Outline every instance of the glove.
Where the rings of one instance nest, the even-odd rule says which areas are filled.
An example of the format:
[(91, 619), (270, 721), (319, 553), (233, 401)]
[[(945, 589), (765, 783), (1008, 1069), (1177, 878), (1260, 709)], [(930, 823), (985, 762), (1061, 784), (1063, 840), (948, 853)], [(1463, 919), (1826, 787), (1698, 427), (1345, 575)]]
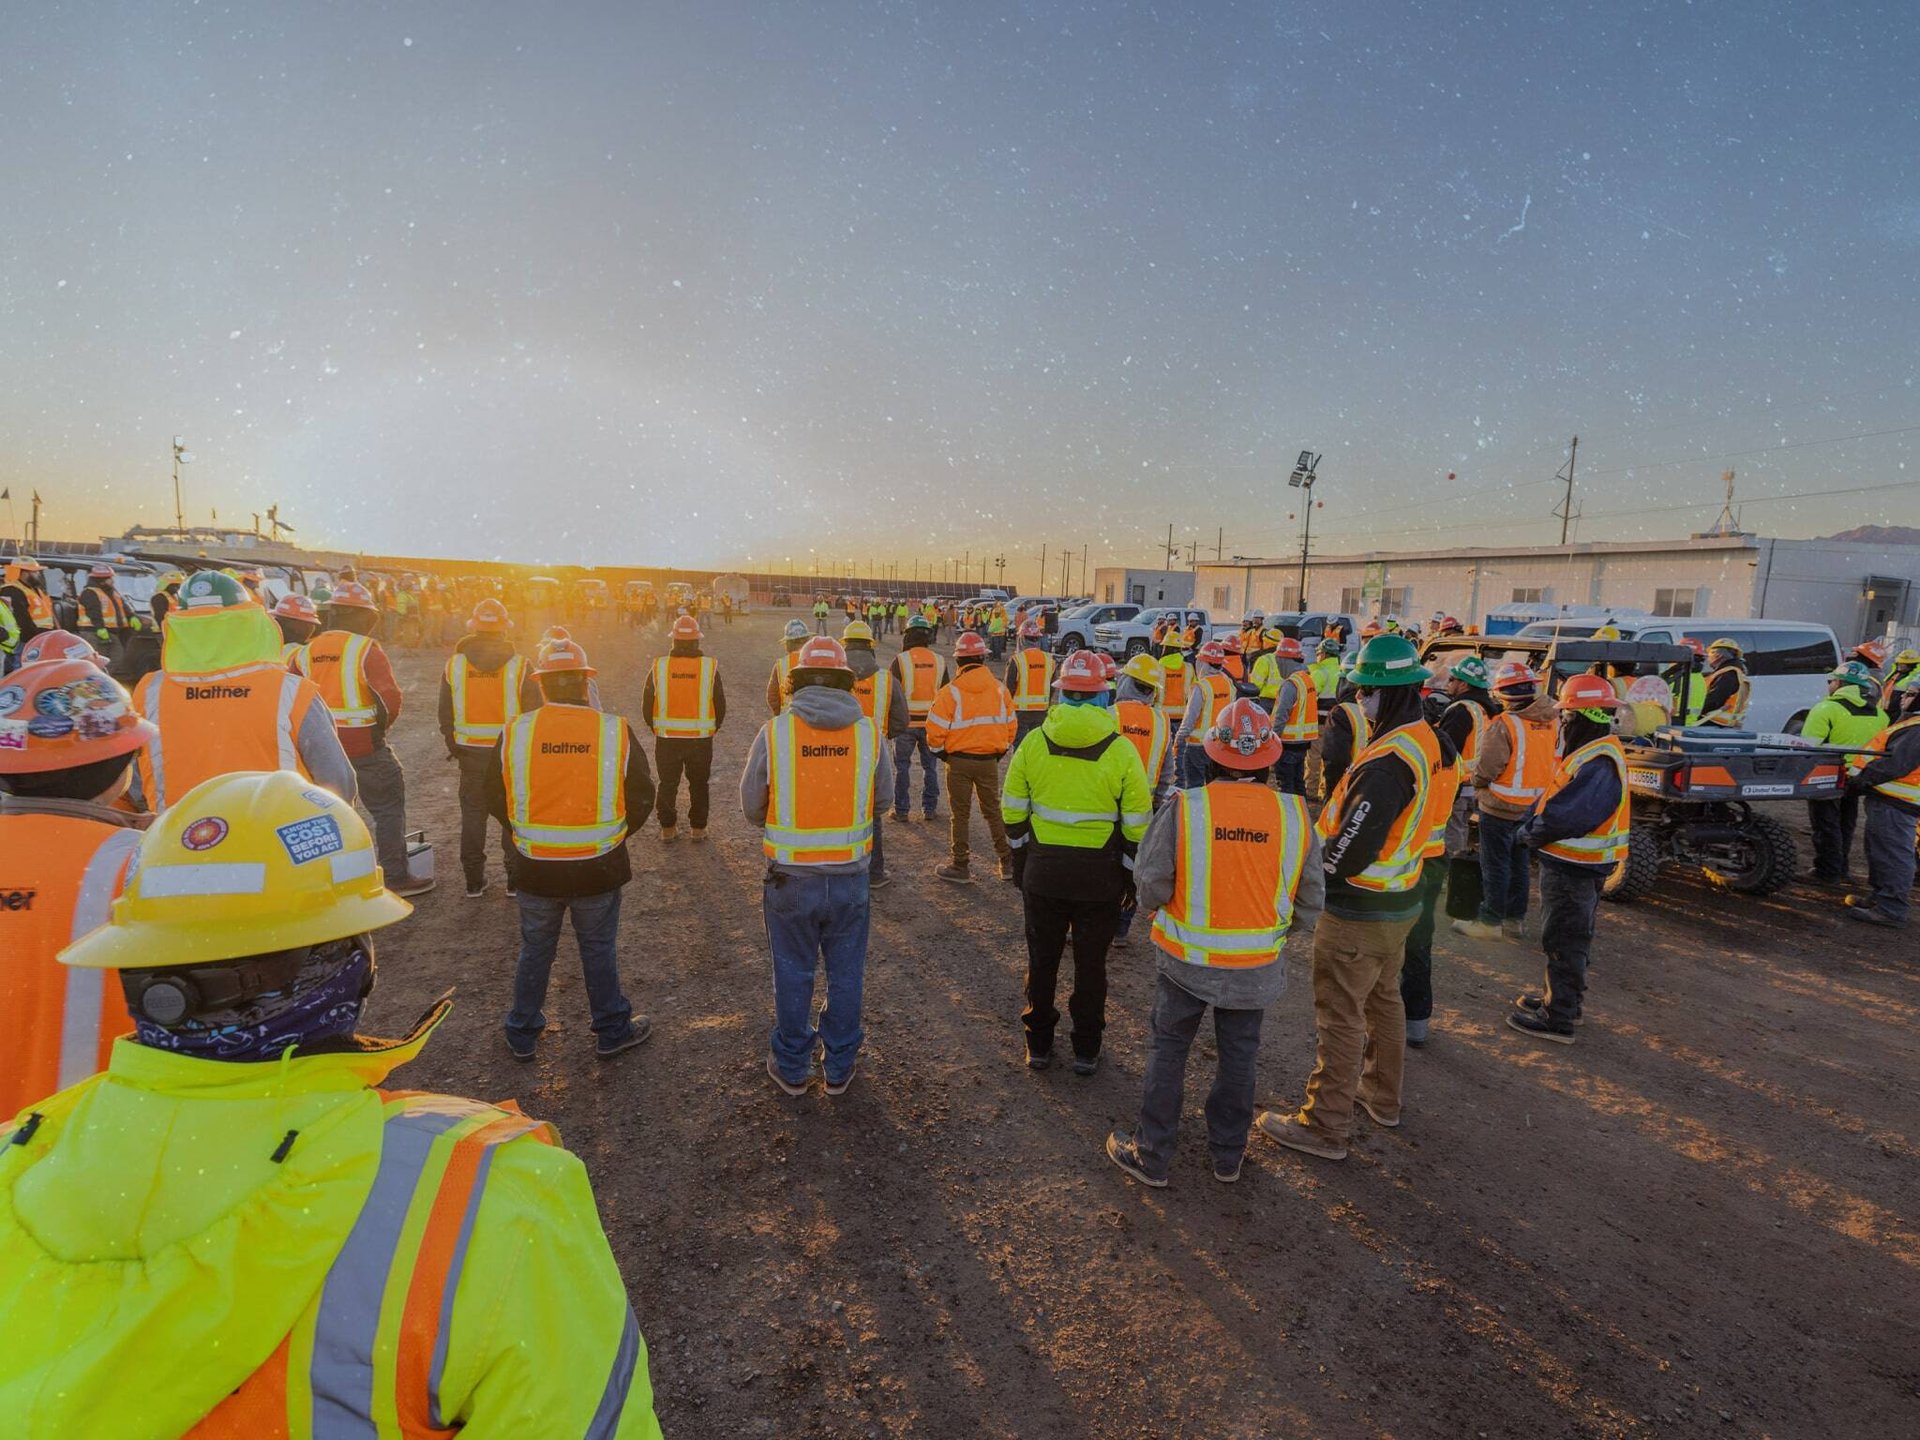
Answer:
[(96, 631), (97, 638), (103, 643), (110, 643), (111, 639), (110, 633), (106, 628), (101, 628)]
[(1120, 898), (1120, 907), (1123, 912), (1132, 912), (1138, 909), (1137, 888), (1130, 873), (1123, 882)]

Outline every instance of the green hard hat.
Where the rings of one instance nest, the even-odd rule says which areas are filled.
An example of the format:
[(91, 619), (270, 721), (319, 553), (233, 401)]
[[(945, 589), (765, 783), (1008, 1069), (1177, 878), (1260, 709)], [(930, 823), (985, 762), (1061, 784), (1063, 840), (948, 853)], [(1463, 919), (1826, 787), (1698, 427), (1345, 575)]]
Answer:
[(1472, 686), (1483, 689), (1489, 688), (1490, 678), (1484, 659), (1477, 655), (1469, 655), (1452, 665), (1449, 671), (1450, 675)]
[(179, 600), (184, 609), (191, 610), (232, 608), (256, 603), (240, 581), (221, 571), (201, 570), (187, 577), (180, 587)]
[(1431, 672), (1420, 664), (1417, 652), (1411, 642), (1398, 634), (1384, 633), (1369, 640), (1360, 650), (1358, 659), (1352, 670), (1352, 683), (1361, 688), (1395, 687), (1419, 684), (1430, 678)]
[(1317, 648), (1317, 653), (1321, 656), (1339, 656), (1342, 652), (1342, 646), (1340, 641), (1332, 638), (1322, 638)]
[(1858, 685), (1871, 689), (1877, 687), (1878, 681), (1875, 673), (1860, 661), (1852, 661), (1841, 665), (1829, 673), (1829, 679), (1842, 681), (1847, 684)]

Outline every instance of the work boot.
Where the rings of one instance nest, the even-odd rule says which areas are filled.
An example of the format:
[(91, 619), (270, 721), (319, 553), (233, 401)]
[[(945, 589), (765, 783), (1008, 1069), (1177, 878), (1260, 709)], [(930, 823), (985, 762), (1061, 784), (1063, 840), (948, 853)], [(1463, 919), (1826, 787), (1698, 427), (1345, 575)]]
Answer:
[(1544, 1011), (1514, 1008), (1507, 1013), (1506, 1022), (1509, 1027), (1536, 1038), (1564, 1045), (1573, 1045), (1575, 1038), (1573, 1024), (1553, 1021)]
[(1244, 1158), (1244, 1151), (1227, 1161), (1216, 1157), (1213, 1161), (1212, 1172), (1216, 1181), (1225, 1184), (1237, 1183), (1241, 1175)]
[(837, 1081), (829, 1079), (825, 1081), (825, 1093), (830, 1096), (838, 1096), (844, 1094), (850, 1087), (857, 1073), (857, 1059), (855, 1065), (849, 1069), (846, 1075)]
[(1500, 928), (1502, 934), (1507, 940), (1520, 941), (1525, 940), (1525, 923), (1523, 919), (1515, 918), (1509, 918), (1502, 921)]
[[(1543, 996), (1527, 993), (1516, 997), (1513, 1009), (1529, 1012), (1536, 1011), (1544, 1014), (1547, 1009), (1547, 1002)], [(1569, 1023), (1577, 1027), (1584, 1025), (1583, 1008), (1577, 1008)]]
[(780, 1073), (774, 1056), (770, 1049), (767, 1055), (766, 1070), (770, 1078), (781, 1091), (789, 1096), (799, 1096), (805, 1094), (807, 1089), (807, 1081), (795, 1082), (789, 1080)]
[(536, 1054), (537, 1041), (520, 1042), (510, 1034), (506, 1037), (509, 1051), (513, 1059), (520, 1062), (530, 1062), (535, 1058)]
[(892, 877), (884, 872), (877, 874), (869, 874), (869, 887), (871, 891), (885, 888), (892, 883)]
[(1401, 1122), (1399, 1116), (1389, 1119), (1368, 1100), (1356, 1094), (1355, 1101), (1356, 1105), (1369, 1116), (1372, 1121), (1383, 1128), (1398, 1128)]
[(1794, 877), (1796, 883), (1824, 888), (1830, 888), (1845, 884), (1847, 880), (1846, 876), (1826, 876), (1815, 870), (1810, 870), (1799, 874)]
[(486, 892), (486, 883), (482, 881), (468, 881), (465, 888), (465, 898), (481, 898)]
[(1417, 1049), (1424, 1049), (1428, 1042), (1430, 1021), (1426, 1019), (1414, 1020), (1408, 1019), (1405, 1026), (1405, 1038), (1408, 1046)]
[(1452, 923), (1452, 928), (1455, 932), (1477, 940), (1490, 940), (1503, 938), (1502, 926), (1482, 922), (1477, 919), (1471, 920), (1456, 919)]
[(1138, 1149), (1137, 1141), (1125, 1131), (1114, 1130), (1105, 1141), (1105, 1153), (1114, 1164), (1135, 1181), (1153, 1188), (1165, 1188), (1169, 1182), (1164, 1175), (1156, 1177), (1147, 1170)]
[(662, 825), (660, 831), (660, 838), (663, 843), (674, 843), (678, 838), (678, 830), (676, 825)]
[(1000, 880), (1010, 883), (1014, 881), (1014, 865), (1011, 856), (1004, 856), (998, 860), (998, 873)]
[(632, 1019), (626, 1034), (611, 1039), (601, 1038), (596, 1041), (596, 1055), (601, 1059), (608, 1059), (644, 1043), (650, 1036), (652, 1026), (649, 1018), (643, 1015), (635, 1015)]
[(707, 837), (707, 831), (705, 827), (689, 827), (688, 834), (689, 840), (695, 842), (705, 841)]
[(938, 866), (935, 872), (938, 878), (957, 884), (973, 884), (968, 866), (949, 864)]
[(1074, 1074), (1081, 1077), (1090, 1077), (1095, 1074), (1099, 1066), (1100, 1058), (1099, 1054), (1089, 1055), (1082, 1055), (1076, 1054), (1073, 1059), (1072, 1066)]
[(399, 880), (394, 882), (389, 882), (387, 888), (394, 894), (404, 898), (427, 893), (435, 888), (436, 882), (433, 878), (416, 875), (410, 872), (403, 872)]
[(1053, 1050), (1050, 1044), (1043, 1049), (1036, 1047), (1032, 1038), (1028, 1037), (1025, 1043), (1025, 1063), (1028, 1068), (1037, 1071), (1043, 1071), (1051, 1067), (1053, 1059)]
[(1344, 1144), (1325, 1139), (1300, 1122), (1297, 1115), (1266, 1111), (1259, 1114), (1255, 1122), (1256, 1128), (1270, 1139), (1286, 1147), (1327, 1160), (1340, 1161), (1347, 1157), (1347, 1148)]
[(1851, 918), (1866, 923), (1889, 928), (1901, 928), (1904, 922), (1878, 908), (1870, 896), (1852, 894), (1844, 898), (1847, 912)]

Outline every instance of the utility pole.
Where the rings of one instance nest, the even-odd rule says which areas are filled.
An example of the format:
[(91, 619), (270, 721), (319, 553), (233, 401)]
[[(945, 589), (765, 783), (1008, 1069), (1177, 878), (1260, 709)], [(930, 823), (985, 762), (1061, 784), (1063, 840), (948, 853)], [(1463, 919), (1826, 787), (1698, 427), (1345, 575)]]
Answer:
[(1217, 530), (1216, 555), (1216, 564), (1221, 563), (1223, 556), (1224, 534), (1223, 526)]
[(1088, 572), (1087, 568), (1089, 549), (1088, 545), (1083, 545), (1081, 557), (1081, 584), (1083, 588), (1089, 588), (1091, 594), (1087, 576)]
[(1044, 592), (1046, 586), (1048, 546), (1044, 541), (1040, 559), (1039, 583), (1036, 587), (1037, 592)]
[(193, 457), (184, 447), (181, 437), (177, 435), (172, 438), (172, 476), (176, 515), (176, 529), (184, 535), (185, 531), (180, 480), (180, 466), (184, 463), (191, 463)]
[(1167, 569), (1171, 570), (1177, 562), (1178, 552), (1173, 540), (1174, 526), (1170, 522), (1168, 530), (1168, 539), (1166, 549), (1166, 559), (1165, 564)]
[(1554, 478), (1564, 479), (1566, 488), (1563, 503), (1551, 513), (1562, 519), (1560, 542), (1561, 546), (1568, 544), (1569, 527), (1574, 515), (1573, 499), (1574, 489), (1575, 462), (1577, 457), (1578, 438), (1576, 434), (1571, 440), (1569, 458), (1564, 468), (1564, 474)]

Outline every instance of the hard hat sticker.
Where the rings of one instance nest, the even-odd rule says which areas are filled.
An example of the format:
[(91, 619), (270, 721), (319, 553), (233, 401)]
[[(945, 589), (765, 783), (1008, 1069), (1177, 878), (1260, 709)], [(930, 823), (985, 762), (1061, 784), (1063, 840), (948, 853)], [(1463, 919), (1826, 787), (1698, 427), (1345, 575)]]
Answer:
[(0, 689), (0, 717), (9, 716), (18, 710), (25, 699), (25, 690), (17, 684)]
[(9, 719), (0, 719), (0, 750), (24, 750), (28, 748), (28, 735), (29, 727), (27, 722)]
[(293, 822), (278, 828), (275, 832), (295, 865), (308, 863), (342, 851), (345, 847), (340, 826), (331, 815), (320, 815)]
[(181, 845), (189, 851), (200, 852), (212, 849), (223, 841), (229, 832), (228, 822), (217, 816), (209, 816), (194, 821), (182, 831)]

